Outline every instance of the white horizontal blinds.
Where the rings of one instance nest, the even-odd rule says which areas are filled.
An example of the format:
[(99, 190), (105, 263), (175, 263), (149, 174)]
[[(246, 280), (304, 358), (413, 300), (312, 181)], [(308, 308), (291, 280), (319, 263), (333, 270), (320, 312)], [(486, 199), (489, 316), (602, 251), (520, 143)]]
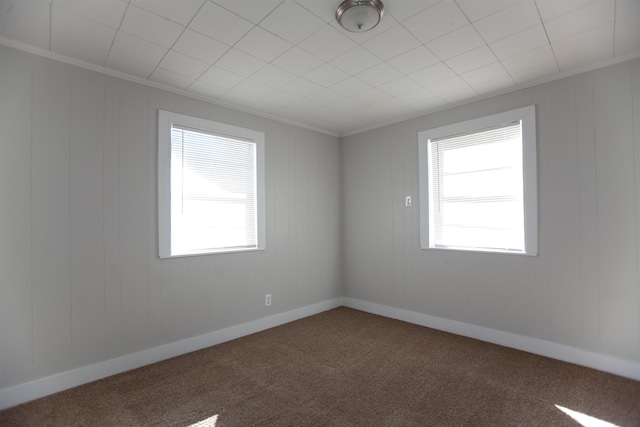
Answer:
[(257, 209), (256, 146), (255, 142), (180, 126), (172, 125), (171, 134), (171, 253), (175, 255), (226, 248), (257, 248)]
[(517, 122), (473, 133), (429, 140), (431, 168), (432, 244), (436, 247), (487, 249), (506, 251), (524, 252), (524, 222), (522, 146), (521, 123)]

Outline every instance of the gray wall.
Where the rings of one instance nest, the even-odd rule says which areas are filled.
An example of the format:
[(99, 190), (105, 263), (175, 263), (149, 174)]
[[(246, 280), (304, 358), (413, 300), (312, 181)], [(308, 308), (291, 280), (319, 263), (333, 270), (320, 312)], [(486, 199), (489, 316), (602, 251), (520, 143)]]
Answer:
[[(327, 300), (344, 296), (550, 341), (636, 361), (640, 358), (640, 59), (344, 138), (341, 145), (336, 138), (133, 83), (0, 46), (0, 390), (17, 384)], [(418, 131), (536, 103), (538, 115), (539, 233), (539, 257), (441, 252), (419, 249), (417, 143)], [(267, 139), (267, 251), (163, 260), (157, 259), (156, 204), (156, 109), (164, 109), (264, 131)], [(263, 308), (264, 293), (273, 293), (273, 307)], [(414, 208), (403, 207), (406, 194), (414, 197)]]
[[(484, 100), (345, 138), (342, 143), (344, 255), (344, 296), (558, 343), (640, 362), (640, 287), (639, 283), (640, 227), (640, 59), (588, 73)], [(525, 106), (537, 105), (539, 222), (539, 257), (450, 252), (419, 249), (419, 237), (417, 132), (432, 128)], [(403, 207), (406, 195), (414, 196), (414, 207)]]
[[(283, 312), (341, 296), (340, 192), (339, 143), (337, 138), (235, 111), (24, 53), (0, 46), (0, 389), (75, 368)], [(157, 109), (171, 110), (266, 132), (267, 251), (161, 260), (157, 259), (156, 179)], [(273, 307), (264, 308), (264, 293), (273, 293)]]

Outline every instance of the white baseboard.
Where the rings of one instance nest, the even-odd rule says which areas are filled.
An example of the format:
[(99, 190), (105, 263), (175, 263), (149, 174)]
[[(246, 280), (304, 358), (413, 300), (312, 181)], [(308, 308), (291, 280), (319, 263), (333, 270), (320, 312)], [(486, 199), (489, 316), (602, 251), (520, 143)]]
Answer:
[(253, 321), (226, 328), (209, 333), (160, 346), (86, 366), (10, 387), (0, 390), (0, 410), (5, 409), (58, 392), (103, 378), (208, 347), (245, 336), (338, 307), (342, 305), (342, 298), (336, 298)]
[(636, 361), (626, 360), (565, 345), (465, 323), (446, 319), (406, 310), (386, 306), (350, 298), (343, 297), (343, 306), (435, 329), (500, 345), (555, 359), (599, 370), (635, 380), (640, 382), (640, 363)]
[(330, 300), (205, 334), (119, 357), (0, 390), (0, 410), (5, 409), (61, 391), (133, 369), (245, 336), (329, 310), (340, 306), (344, 306), (371, 313), (508, 347), (592, 368), (617, 375), (640, 381), (640, 363), (551, 342), (424, 314), (345, 297)]

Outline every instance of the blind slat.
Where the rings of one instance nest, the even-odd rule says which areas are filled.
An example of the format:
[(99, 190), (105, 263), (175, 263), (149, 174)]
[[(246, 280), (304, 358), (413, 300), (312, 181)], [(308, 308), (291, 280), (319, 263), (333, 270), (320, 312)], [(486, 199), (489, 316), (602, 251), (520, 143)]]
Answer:
[(171, 148), (172, 166), (171, 170), (172, 242), (177, 252), (186, 251), (193, 252), (227, 248), (252, 248), (257, 246), (256, 145), (254, 141), (197, 130), (181, 126), (172, 125), (171, 134)]
[(476, 132), (434, 139), (429, 139), (431, 192), (434, 232), (434, 245), (440, 247), (462, 247), (524, 251), (523, 214), (523, 180), (521, 122), (518, 121)]

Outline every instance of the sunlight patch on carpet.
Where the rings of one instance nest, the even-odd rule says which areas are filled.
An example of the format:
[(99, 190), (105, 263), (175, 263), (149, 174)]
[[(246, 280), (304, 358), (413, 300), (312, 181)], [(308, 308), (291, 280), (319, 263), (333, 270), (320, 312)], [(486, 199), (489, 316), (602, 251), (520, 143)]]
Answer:
[(620, 427), (615, 424), (587, 415), (583, 413), (566, 408), (559, 405), (554, 405), (563, 412), (568, 415), (582, 426), (585, 427)]
[(216, 426), (219, 415), (217, 414), (213, 416), (206, 419), (190, 425), (190, 426), (187, 427), (214, 427)]

